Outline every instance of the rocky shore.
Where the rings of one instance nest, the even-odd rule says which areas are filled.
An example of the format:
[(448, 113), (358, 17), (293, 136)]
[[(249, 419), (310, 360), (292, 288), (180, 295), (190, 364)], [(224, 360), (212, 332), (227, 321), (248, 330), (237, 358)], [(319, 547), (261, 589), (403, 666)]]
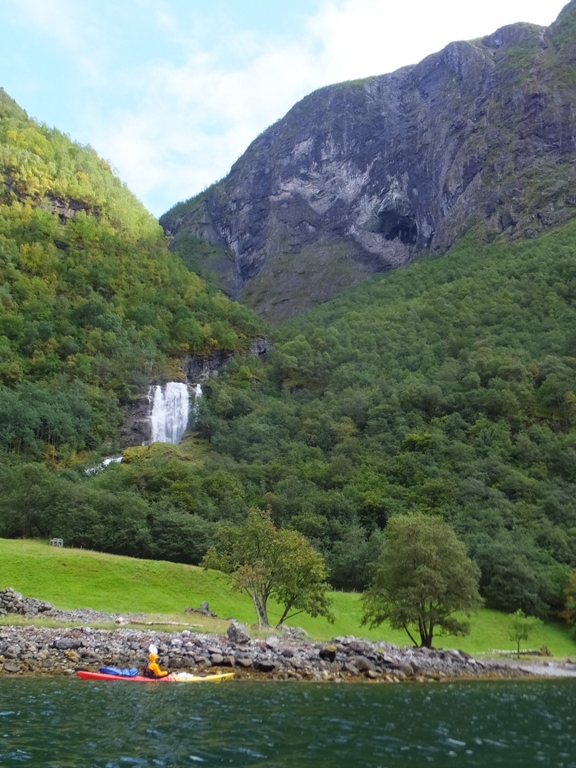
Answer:
[[(146, 663), (149, 644), (158, 646), (161, 662), (166, 669), (204, 673), (234, 669), (238, 678), (286, 680), (387, 682), (526, 677), (532, 673), (528, 668), (508, 662), (480, 661), (459, 650), (433, 650), (408, 646), (400, 647), (384, 641), (372, 642), (350, 636), (336, 638), (328, 644), (309, 641), (304, 630), (292, 628), (272, 631), (266, 638), (253, 639), (239, 622), (231, 621), (225, 636), (198, 633), (188, 630), (169, 632), (121, 627), (112, 631), (85, 626), (70, 628), (47, 628), (35, 626), (0, 626), (0, 675), (26, 675), (43, 676), (72, 675), (78, 669), (97, 671), (100, 666), (135, 667), (142, 670)], [(84, 624), (115, 620), (121, 625), (127, 617), (88, 610), (66, 611), (55, 609), (48, 603), (30, 598), (8, 589), (0, 591), (0, 614), (17, 614), (30, 617), (46, 616), (63, 621), (73, 621)], [(571, 666), (576, 676), (576, 665)]]
[(265, 639), (251, 639), (239, 624), (231, 623), (227, 636), (200, 634), (189, 631), (170, 633), (129, 629), (104, 630), (85, 627), (58, 629), (35, 627), (4, 626), (0, 628), (0, 674), (19, 675), (69, 675), (80, 669), (97, 671), (99, 666), (134, 667), (141, 669), (145, 666), (150, 643), (157, 645), (163, 666), (172, 671), (181, 670), (202, 673), (233, 668), (240, 678), (288, 679), (326, 681), (360, 680), (364, 679), (386, 682), (437, 680), (486, 677), (525, 677), (529, 672), (502, 664), (480, 662), (457, 650), (431, 650), (408, 647), (401, 648), (386, 642), (371, 642), (353, 637), (338, 637), (330, 644), (315, 643), (272, 634)]

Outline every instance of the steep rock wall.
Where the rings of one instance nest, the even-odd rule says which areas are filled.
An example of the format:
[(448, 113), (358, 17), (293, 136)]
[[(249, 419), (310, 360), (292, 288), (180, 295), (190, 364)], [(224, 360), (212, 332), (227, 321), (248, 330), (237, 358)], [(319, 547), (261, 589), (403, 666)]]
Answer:
[(522, 23), (508, 26), (481, 40), (454, 43), (417, 64), (386, 75), (324, 88), (303, 99), (283, 118), (256, 139), (223, 180), (198, 197), (178, 205), (161, 218), (162, 226), (173, 235), (175, 250), (185, 235), (213, 244), (216, 256), (209, 266), (219, 274), (223, 290), (275, 320), (285, 319), (372, 275), (404, 265), (425, 249), (442, 254), (472, 227), (486, 239), (498, 236), (529, 237), (576, 214), (576, 0), (571, 1), (550, 29)]

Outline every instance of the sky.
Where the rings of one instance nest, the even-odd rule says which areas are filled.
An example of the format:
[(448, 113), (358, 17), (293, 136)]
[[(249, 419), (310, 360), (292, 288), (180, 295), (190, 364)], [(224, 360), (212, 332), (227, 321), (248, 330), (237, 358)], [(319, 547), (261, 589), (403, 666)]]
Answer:
[(177, 202), (193, 196), (227, 173), (233, 163), (259, 133), (286, 113), (301, 97), (327, 84), (385, 73), (417, 62), (452, 41), (483, 37), (503, 25), (520, 21), (549, 25), (557, 16), (566, 0), (393, 0), (101, 0), (0, 0), (0, 84), (32, 117), (69, 134), (72, 139), (96, 148), (153, 214), (159, 216)]

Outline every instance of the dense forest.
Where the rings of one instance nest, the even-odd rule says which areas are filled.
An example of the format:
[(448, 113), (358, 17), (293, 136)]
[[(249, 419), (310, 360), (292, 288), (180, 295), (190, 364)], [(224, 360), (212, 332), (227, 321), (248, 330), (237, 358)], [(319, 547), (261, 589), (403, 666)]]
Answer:
[[(170, 251), (158, 223), (90, 147), (79, 146), (62, 133), (33, 121), (0, 89), (0, 249), (0, 484), (2, 488), (0, 535), (45, 535), (65, 519), (67, 531), (75, 516), (88, 509), (95, 527), (101, 533), (100, 548), (116, 546), (104, 531), (114, 527), (116, 508), (127, 516), (138, 517), (140, 499), (135, 494), (111, 496), (75, 483), (86, 467), (102, 455), (116, 451), (127, 405), (147, 388), (149, 380), (181, 376), (179, 360), (188, 354), (206, 354), (222, 349), (242, 352), (259, 332), (260, 322), (251, 312), (231, 302), (188, 270)], [(134, 553), (137, 533), (126, 534)], [(75, 488), (64, 481), (71, 472)]]
[(103, 447), (116, 448), (121, 408), (153, 378), (172, 374), (176, 360), (192, 352), (203, 354), (219, 349), (239, 350), (257, 333), (258, 322), (252, 314), (208, 287), (168, 252), (163, 234), (157, 223), (94, 152), (71, 142), (65, 135), (32, 122), (6, 95), (0, 92), (0, 170), (4, 182), (0, 200), (0, 379), (1, 391), (0, 448), (60, 462), (73, 462), (72, 453)]
[(535, 240), (485, 245), (464, 242), (443, 258), (425, 258), (410, 267), (366, 283), (281, 328), (274, 353), (266, 366), (238, 364), (225, 377), (211, 382), (204, 407), (202, 429), (230, 479), (242, 487), (246, 501), (269, 505), (278, 523), (293, 526), (311, 538), (328, 559), (333, 586), (363, 589), (382, 528), (392, 514), (418, 511), (443, 516), (465, 540), (482, 573), (482, 591), (490, 606), (542, 615), (563, 606), (565, 579), (576, 563), (576, 334), (576, 221)]
[[(333, 587), (360, 590), (366, 586), (386, 522), (394, 514), (416, 512), (444, 517), (464, 540), (481, 570), (481, 590), (489, 606), (543, 616), (562, 610), (567, 581), (576, 558), (576, 220), (535, 239), (511, 243), (463, 241), (444, 257), (422, 259), (403, 270), (376, 277), (267, 334), (275, 344), (267, 360), (243, 356), (251, 338), (264, 330), (260, 320), (191, 273), (169, 250), (159, 227), (94, 152), (33, 121), (3, 94), (0, 99), (0, 165), (4, 180), (0, 212), (0, 536), (62, 536), (71, 544), (119, 553), (198, 563), (213, 541), (219, 522), (242, 522), (250, 507), (269, 508), (276, 524), (301, 531), (325, 557)], [(206, 354), (220, 348), (238, 352), (223, 374), (205, 384), (197, 432), (178, 446), (137, 447), (125, 450), (123, 463), (89, 475), (85, 469), (103, 454), (116, 450), (125, 408), (152, 378), (174, 374), (186, 353)]]

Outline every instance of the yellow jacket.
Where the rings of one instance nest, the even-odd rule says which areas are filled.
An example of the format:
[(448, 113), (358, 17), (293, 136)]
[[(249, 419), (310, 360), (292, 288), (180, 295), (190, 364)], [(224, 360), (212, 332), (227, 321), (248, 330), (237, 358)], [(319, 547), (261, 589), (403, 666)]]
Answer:
[(153, 654), (149, 654), (149, 661), (144, 672), (144, 676), (149, 677), (163, 677), (168, 676), (169, 672), (161, 669), (159, 665), (156, 663), (157, 655)]

